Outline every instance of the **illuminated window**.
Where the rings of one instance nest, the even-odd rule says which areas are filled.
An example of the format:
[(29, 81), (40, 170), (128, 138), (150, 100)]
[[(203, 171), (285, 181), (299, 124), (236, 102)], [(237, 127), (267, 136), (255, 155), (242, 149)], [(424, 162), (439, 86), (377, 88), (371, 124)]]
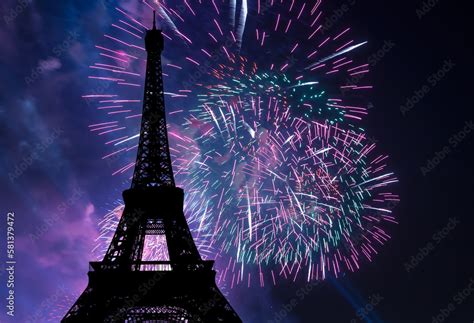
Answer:
[[(191, 315), (184, 309), (178, 307), (172, 306), (158, 306), (156, 307), (137, 307), (133, 308), (128, 311), (127, 316), (125, 323), (133, 323), (137, 322), (144, 323), (168, 323), (175, 322), (186, 323), (191, 322)], [(201, 322), (200, 318), (194, 318), (192, 322)]]
[[(143, 251), (141, 260), (146, 262), (151, 261), (170, 261), (167, 242), (163, 222), (159, 219), (149, 219), (147, 223), (146, 233), (144, 243)], [(140, 266), (140, 270), (145, 271), (170, 271), (171, 269), (170, 264), (145, 264)]]

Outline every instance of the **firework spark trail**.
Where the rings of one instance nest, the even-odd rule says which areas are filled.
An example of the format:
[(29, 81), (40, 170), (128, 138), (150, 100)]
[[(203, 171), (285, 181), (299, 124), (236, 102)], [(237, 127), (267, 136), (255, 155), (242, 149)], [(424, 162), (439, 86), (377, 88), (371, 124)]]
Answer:
[[(329, 36), (322, 33), (323, 12), (320, 0), (313, 4), (296, 0), (250, 4), (245, 1), (231, 1), (227, 6), (218, 1), (185, 1), (142, 2), (146, 13), (156, 8), (164, 36), (167, 40), (163, 60), (171, 151), (176, 180), (186, 191), (185, 212), (201, 253), (210, 258), (221, 258), (225, 264), (219, 272), (218, 280), (232, 285), (276, 283), (276, 278), (313, 280), (357, 270), (365, 259), (371, 261), (377, 250), (390, 237), (383, 228), (386, 223), (397, 223), (388, 206), (399, 200), (388, 188), (398, 180), (386, 167), (387, 156), (377, 155), (375, 146), (366, 139), (362, 121), (367, 114), (367, 105), (358, 92), (371, 89), (371, 84), (346, 84), (346, 79), (369, 72), (368, 64), (351, 56), (366, 43), (351, 39), (351, 29), (346, 27)], [(89, 126), (89, 130), (106, 139), (107, 151), (102, 158), (119, 165), (111, 174), (131, 176), (139, 133), (141, 78), (144, 68), (143, 33), (151, 23), (147, 17), (116, 7), (119, 19), (97, 47), (101, 61), (90, 66), (90, 80), (103, 85), (83, 98), (96, 104), (104, 119)], [(98, 255), (105, 251), (120, 215), (119, 206), (104, 218), (96, 251)]]
[[(233, 110), (234, 104), (222, 100), (222, 95), (216, 95), (215, 89), (207, 87), (210, 93), (205, 103), (206, 109), (197, 109), (198, 114), (194, 116), (201, 125), (207, 125), (207, 136), (198, 136), (208, 161), (207, 165), (215, 170), (215, 174), (225, 174), (225, 167), (241, 168), (240, 178), (222, 176), (214, 182), (216, 191), (226, 186), (232, 188), (235, 204), (239, 209), (231, 229), (239, 237), (238, 241), (229, 238), (224, 230), (215, 239), (221, 251), (236, 248), (238, 255), (236, 259), (246, 263), (267, 263), (271, 261), (282, 264), (280, 275), (296, 277), (305, 263), (311, 266), (308, 270), (310, 279), (325, 278), (328, 272), (338, 276), (344, 267), (351, 272), (359, 266), (361, 252), (370, 261), (375, 251), (374, 245), (386, 241), (373, 232), (365, 232), (366, 222), (390, 222), (379, 216), (363, 217), (361, 212), (384, 212), (389, 210), (377, 206), (386, 203), (385, 192), (375, 192), (396, 181), (392, 173), (380, 174), (383, 169), (377, 165), (383, 158), (368, 159), (374, 144), (368, 144), (364, 134), (314, 122), (292, 123), (288, 106), (280, 106), (281, 102), (270, 96), (268, 105), (251, 95), (246, 98), (240, 95)], [(345, 242), (342, 237), (357, 236), (362, 237), (360, 245), (351, 248), (341, 247)], [(255, 102), (272, 109), (270, 117), (257, 108)], [(239, 274), (234, 277), (236, 283), (242, 282), (242, 266)], [(324, 262), (313, 261), (321, 250)], [(233, 214), (231, 205), (223, 214)], [(261, 238), (255, 243), (254, 235)], [(262, 170), (260, 165), (268, 165)], [(197, 174), (199, 178), (207, 174)], [(212, 113), (219, 109), (219, 114)], [(321, 135), (321, 128), (326, 129)]]

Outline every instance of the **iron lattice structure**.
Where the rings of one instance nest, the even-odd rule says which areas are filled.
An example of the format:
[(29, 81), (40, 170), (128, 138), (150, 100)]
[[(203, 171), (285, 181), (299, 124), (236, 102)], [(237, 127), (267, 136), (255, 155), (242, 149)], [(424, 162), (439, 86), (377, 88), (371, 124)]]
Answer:
[[(90, 263), (88, 286), (68, 312), (62, 322), (205, 322), (242, 322), (216, 285), (212, 261), (202, 260), (194, 242), (183, 212), (184, 191), (175, 186), (171, 163), (167, 133), (161, 65), (161, 53), (163, 49), (163, 36), (153, 23), (153, 28), (146, 33), (145, 42), (148, 55), (141, 129), (137, 158), (131, 188), (123, 192), (125, 207), (115, 233), (103, 261)], [(165, 241), (167, 253), (161, 259), (143, 260), (146, 238), (151, 236), (159, 237), (158, 241)]]
[(161, 62), (161, 53), (163, 49), (163, 37), (160, 32), (155, 27), (146, 34), (146, 49), (148, 53), (143, 110), (140, 136), (136, 163), (132, 183), (132, 187), (162, 186), (175, 186), (171, 162), (167, 132)]

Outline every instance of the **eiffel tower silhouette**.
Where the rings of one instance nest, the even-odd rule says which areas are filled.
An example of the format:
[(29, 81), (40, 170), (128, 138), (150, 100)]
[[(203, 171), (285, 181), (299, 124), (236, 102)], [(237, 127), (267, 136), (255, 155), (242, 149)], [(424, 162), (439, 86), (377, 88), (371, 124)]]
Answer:
[[(146, 32), (145, 42), (147, 54), (147, 63), (142, 121), (137, 157), (131, 188), (123, 192), (125, 207), (116, 231), (103, 261), (90, 263), (89, 280), (88, 286), (65, 316), (62, 322), (219, 322), (242, 322), (216, 285), (212, 261), (202, 260), (194, 242), (183, 212), (184, 190), (175, 186), (168, 143), (161, 63), (161, 56), (164, 46), (164, 42), (161, 30), (156, 29), (154, 13), (153, 28)], [(161, 248), (155, 259), (144, 259), (144, 247), (150, 240)]]

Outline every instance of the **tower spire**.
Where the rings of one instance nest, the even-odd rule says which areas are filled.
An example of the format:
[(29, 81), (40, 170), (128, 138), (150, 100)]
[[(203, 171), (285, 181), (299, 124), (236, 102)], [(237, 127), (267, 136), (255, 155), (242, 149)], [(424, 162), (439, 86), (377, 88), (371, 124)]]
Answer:
[(136, 163), (131, 187), (175, 186), (168, 141), (162, 71), (161, 53), (164, 47), (164, 42), (161, 30), (156, 30), (156, 15), (154, 10), (153, 29), (147, 31), (145, 37), (145, 45), (147, 53), (147, 65), (145, 85), (142, 118), (140, 135)]

